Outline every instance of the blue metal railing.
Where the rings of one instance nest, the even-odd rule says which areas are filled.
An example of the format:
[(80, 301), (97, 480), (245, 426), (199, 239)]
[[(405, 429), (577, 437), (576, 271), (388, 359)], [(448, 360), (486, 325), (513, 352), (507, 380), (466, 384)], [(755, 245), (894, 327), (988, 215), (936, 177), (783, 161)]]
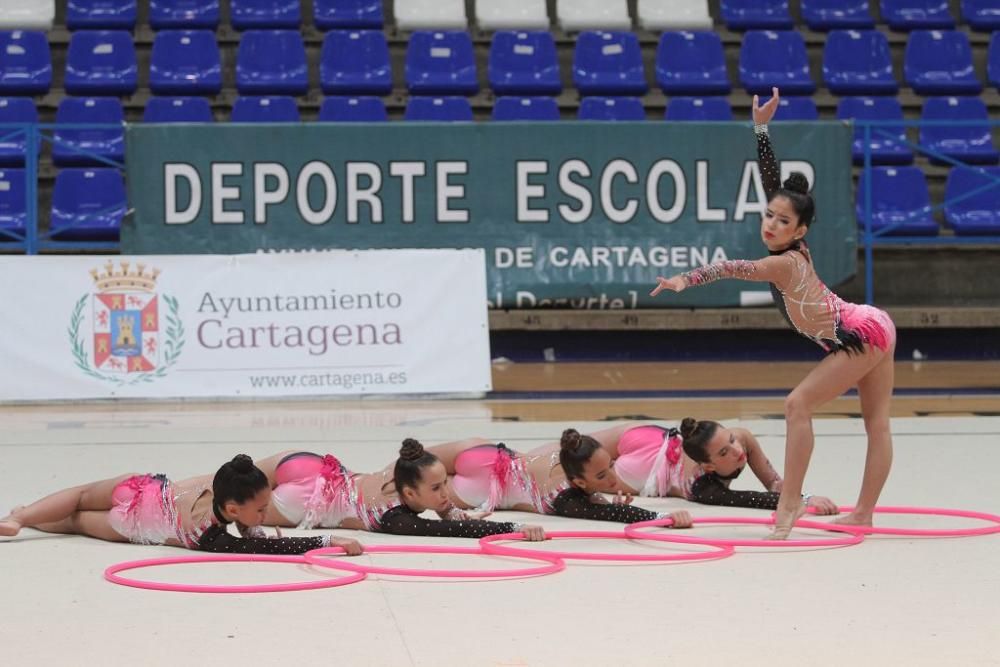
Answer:
[[(0, 227), (0, 249), (20, 251), (33, 255), (45, 250), (93, 250), (118, 252), (120, 243), (107, 241), (57, 240), (52, 236), (62, 234), (80, 226), (86, 218), (79, 218), (69, 225), (42, 233), (39, 228), (38, 201), (39, 155), (42, 145), (46, 142), (89, 160), (91, 167), (93, 162), (124, 171), (125, 164), (79, 147), (74, 142), (58, 136), (62, 132), (88, 130), (124, 130), (124, 125), (112, 124), (73, 124), (69, 123), (51, 124), (0, 124), (0, 142), (13, 141), (23, 137), (25, 144), (25, 193), (26, 221), (23, 233)], [(92, 212), (89, 217), (97, 217), (118, 209), (118, 205)]]
[[(862, 130), (864, 150), (864, 192), (857, 195), (864, 198), (864, 212), (863, 229), (858, 240), (865, 252), (865, 301), (870, 304), (874, 302), (874, 249), (876, 245), (967, 244), (1000, 244), (1000, 236), (925, 236), (887, 235), (892, 231), (912, 220), (977, 195), (1000, 185), (1000, 179), (980, 171), (992, 183), (918, 211), (876, 231), (872, 227), (872, 155), (871, 144), (873, 136), (890, 139), (895, 143), (949, 165), (954, 169), (976, 169), (979, 165), (973, 165), (949, 157), (926, 146), (908, 140), (900, 141), (897, 128), (947, 127), (960, 127), (991, 128), (1000, 125), (1000, 120), (957, 121), (945, 120), (936, 121), (914, 120), (859, 121), (854, 124)], [(896, 128), (896, 133), (884, 128)]]

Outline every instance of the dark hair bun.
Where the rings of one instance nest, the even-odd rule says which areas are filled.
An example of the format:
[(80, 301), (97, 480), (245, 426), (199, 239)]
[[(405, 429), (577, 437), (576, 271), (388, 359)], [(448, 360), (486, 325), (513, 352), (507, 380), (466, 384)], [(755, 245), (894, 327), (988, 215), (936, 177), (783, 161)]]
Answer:
[(234, 472), (241, 474), (246, 474), (250, 473), (254, 470), (255, 466), (252, 459), (247, 455), (243, 454), (239, 454), (232, 459), (230, 463)]
[(408, 438), (403, 441), (399, 454), (400, 458), (407, 461), (415, 461), (421, 458), (424, 454), (424, 446), (418, 441), (412, 438)]
[(560, 441), (560, 446), (562, 450), (575, 451), (580, 447), (582, 437), (580, 433), (575, 429), (570, 428), (565, 430), (562, 434)]
[(683, 439), (689, 439), (698, 429), (698, 421), (690, 417), (688, 417), (683, 419), (680, 425), (680, 433)]
[(805, 175), (801, 172), (792, 172), (783, 184), (783, 189), (792, 192), (803, 194), (808, 194), (809, 190), (809, 184)]

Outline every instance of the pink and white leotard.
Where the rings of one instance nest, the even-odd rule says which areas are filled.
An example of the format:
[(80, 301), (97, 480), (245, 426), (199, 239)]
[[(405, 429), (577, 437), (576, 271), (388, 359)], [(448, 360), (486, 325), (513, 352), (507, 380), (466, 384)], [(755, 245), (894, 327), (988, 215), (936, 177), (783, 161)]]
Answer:
[(692, 479), (684, 479), (684, 461), (681, 438), (676, 429), (667, 429), (653, 425), (630, 428), (622, 434), (618, 444), (618, 457), (614, 463), (615, 473), (622, 482), (645, 497), (667, 497), (673, 487), (686, 497), (690, 489)]
[(208, 485), (179, 494), (166, 476), (147, 474), (132, 476), (116, 485), (112, 492), (113, 507), (109, 510), (108, 519), (111, 528), (135, 544), (160, 545), (175, 541), (188, 548), (197, 548), (200, 537), (213, 523), (208, 518), (197, 526), (185, 528), (178, 512), (178, 504), (186, 498), (193, 502), (209, 489)]
[(453, 490), (464, 503), (481, 511), (506, 510), (521, 505), (531, 506), (535, 512), (542, 514), (551, 513), (553, 499), (568, 485), (564, 484), (545, 494), (528, 469), (529, 460), (502, 445), (485, 444), (465, 450), (456, 457), (455, 464), (456, 473), (451, 482)]
[(301, 529), (310, 529), (318, 527), (337, 528), (345, 519), (354, 518), (359, 519), (369, 531), (378, 530), (380, 518), (391, 505), (370, 502), (363, 497), (357, 483), (359, 475), (346, 469), (336, 457), (329, 454), (322, 456), (308, 452), (300, 452), (287, 457), (278, 464), (275, 474), (276, 486), (272, 493), (272, 503), (282, 515)]
[[(830, 290), (817, 276), (807, 244), (802, 240), (779, 252), (772, 252), (770, 257), (755, 261), (745, 260), (726, 260), (695, 269), (683, 274), (689, 286), (697, 286), (728, 278), (770, 283), (775, 302), (785, 319), (802, 335), (818, 344), (828, 352), (846, 351), (863, 354), (865, 343), (885, 352), (894, 346), (896, 339), (896, 329), (889, 315), (878, 308), (846, 302)], [(758, 161), (768, 201), (781, 189), (780, 172), (765, 125), (755, 128), (758, 144)]]

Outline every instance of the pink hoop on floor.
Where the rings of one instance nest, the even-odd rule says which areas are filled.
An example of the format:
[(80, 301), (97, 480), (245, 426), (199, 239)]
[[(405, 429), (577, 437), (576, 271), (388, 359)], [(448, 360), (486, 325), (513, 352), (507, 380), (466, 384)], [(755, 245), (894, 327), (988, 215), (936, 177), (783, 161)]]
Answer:
[[(850, 526), (865, 535), (890, 535), (920, 537), (964, 537), (986, 535), (1000, 533), (1000, 516), (980, 512), (942, 508), (905, 507), (901, 506), (875, 507), (874, 513), (895, 514), (909, 514), (939, 516), (950, 516), (976, 519), (993, 522), (995, 525), (978, 528), (960, 529), (913, 529), (886, 527)], [(855, 509), (851, 506), (843, 506), (838, 508), (842, 512), (849, 513)], [(840, 525), (820, 522), (809, 522), (826, 527)], [(814, 508), (809, 507), (808, 512), (815, 514)]]
[[(832, 525), (801, 520), (795, 524), (799, 527), (848, 533), (847, 537), (813, 539), (776, 540), (760, 539), (730, 539), (690, 537), (673, 530), (668, 534), (652, 534), (640, 531), (641, 528), (654, 527), (662, 527), (670, 524), (670, 519), (660, 519), (629, 524), (623, 531), (631, 539), (644, 539), (676, 543), (738, 547), (818, 547), (853, 546), (864, 540), (864, 533), (853, 526)], [(753, 517), (701, 517), (692, 519), (693, 524), (745, 524), (773, 526), (773, 518)]]
[[(485, 570), (435, 570), (376, 566), (338, 560), (335, 564), (329, 559), (322, 556), (345, 554), (341, 547), (328, 547), (309, 551), (304, 556), (307, 562), (317, 566), (351, 570), (360, 573), (423, 577), (450, 578), (506, 578), (547, 575), (560, 572), (565, 569), (565, 562), (556, 556), (545, 554), (518, 555), (518, 557), (544, 561), (548, 565), (517, 569)], [(485, 551), (477, 547), (458, 547), (427, 545), (370, 545), (365, 547), (365, 554), (380, 553), (399, 553), (485, 555)]]
[(220, 562), (271, 562), (301, 564), (310, 564), (303, 556), (244, 554), (215, 554), (203, 556), (184, 556), (149, 559), (124, 562), (109, 566), (104, 573), (105, 580), (120, 585), (150, 590), (196, 593), (252, 593), (285, 592), (330, 588), (351, 584), (365, 579), (365, 573), (353, 571), (346, 575), (328, 579), (279, 584), (246, 585), (230, 586), (179, 584), (133, 579), (117, 575), (122, 571), (166, 565)]
[[(637, 554), (570, 552), (558, 552), (497, 545), (495, 541), (517, 539), (524, 537), (520, 532), (481, 537), (479, 543), (485, 553), (496, 555), (530, 557), (542, 554), (568, 560), (617, 561), (632, 562), (672, 562), (706, 560), (725, 558), (733, 554), (735, 549), (727, 545), (715, 546), (715, 550), (691, 553), (659, 554)], [(600, 531), (552, 531), (545, 534), (549, 537), (555, 539), (572, 538), (630, 539), (624, 532)], [(663, 520), (669, 523), (672, 519)]]

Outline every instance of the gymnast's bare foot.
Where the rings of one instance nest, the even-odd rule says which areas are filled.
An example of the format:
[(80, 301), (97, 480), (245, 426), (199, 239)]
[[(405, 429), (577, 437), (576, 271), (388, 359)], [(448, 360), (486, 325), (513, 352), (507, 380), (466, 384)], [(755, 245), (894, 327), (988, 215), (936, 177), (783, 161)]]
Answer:
[(24, 506), (18, 506), (6, 517), (0, 520), (0, 536), (7, 537), (12, 537), (17, 535), (22, 527), (20, 522), (13, 518), (14, 514), (20, 510)]
[(775, 514), (775, 526), (771, 533), (767, 539), (772, 540), (786, 540), (794, 525), (806, 512), (806, 508), (805, 504), (799, 501), (797, 506), (791, 510), (785, 509), (779, 506)]
[(836, 519), (831, 522), (832, 523), (843, 525), (862, 526), (870, 527), (873, 525), (871, 513), (860, 513), (856, 511)]

